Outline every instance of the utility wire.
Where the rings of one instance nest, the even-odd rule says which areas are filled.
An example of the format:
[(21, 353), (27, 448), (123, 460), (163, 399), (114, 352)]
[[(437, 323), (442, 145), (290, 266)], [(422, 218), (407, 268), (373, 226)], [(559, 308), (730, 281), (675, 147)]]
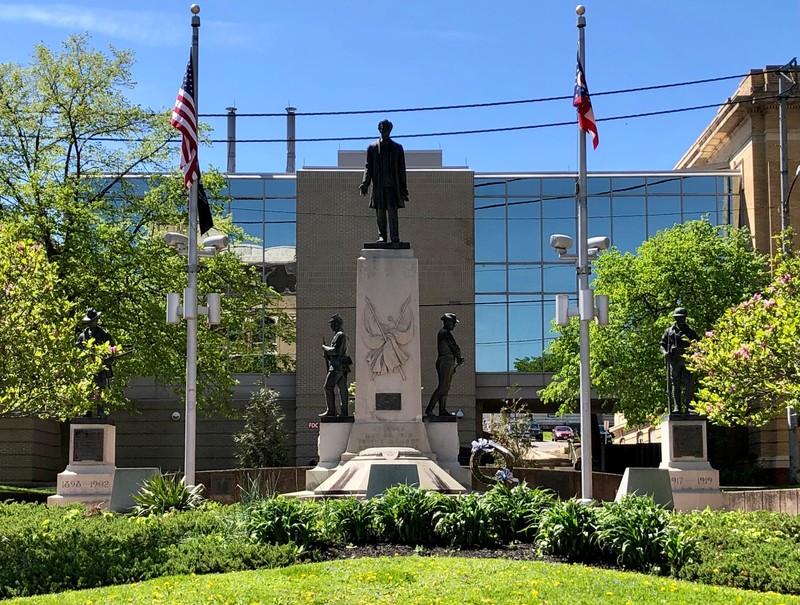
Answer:
[[(404, 113), (494, 107), (557, 101), (572, 100), (572, 95), (557, 96), (528, 99), (468, 104), (433, 106), (406, 108), (332, 111), (306, 112), (295, 112), (294, 116), (329, 116), (352, 115), (364, 115), (390, 113)], [(666, 84), (638, 87), (591, 93), (592, 97), (658, 90), (738, 79), (751, 75), (747, 73)], [(236, 117), (286, 117), (287, 113), (236, 113)], [(211, 113), (207, 114), (200, 114), (199, 117), (206, 118), (228, 117), (228, 113)], [(765, 73), (777, 72), (781, 70), (765, 70)]]

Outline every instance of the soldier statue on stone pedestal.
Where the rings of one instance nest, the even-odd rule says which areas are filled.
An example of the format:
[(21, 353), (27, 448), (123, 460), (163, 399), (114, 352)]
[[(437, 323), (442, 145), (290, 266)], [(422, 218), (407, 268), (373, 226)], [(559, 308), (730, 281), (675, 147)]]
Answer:
[(675, 320), (674, 324), (665, 330), (661, 340), (660, 347), (665, 360), (667, 373), (668, 409), (670, 413), (683, 414), (688, 413), (690, 405), (694, 395), (694, 380), (692, 375), (686, 367), (684, 356), (691, 342), (698, 339), (698, 334), (686, 324), (687, 310), (679, 306), (672, 314)]
[(327, 367), (327, 372), (324, 387), (326, 402), (326, 410), (319, 417), (337, 417), (335, 398), (335, 391), (338, 389), (341, 403), (341, 411), (340, 416), (345, 417), (349, 416), (348, 374), (353, 361), (347, 354), (348, 340), (346, 335), (343, 331), (343, 318), (336, 313), (329, 320), (330, 327), (335, 334), (329, 345), (322, 345)]
[(439, 331), (437, 336), (438, 356), (436, 363), (436, 367), (438, 378), (438, 385), (431, 397), (425, 412), (425, 416), (432, 416), (435, 405), (439, 403), (438, 416), (452, 416), (446, 409), (446, 399), (449, 392), (452, 379), (457, 367), (465, 362), (460, 349), (451, 332), (459, 321), (454, 313), (445, 313), (441, 318), (443, 326)]

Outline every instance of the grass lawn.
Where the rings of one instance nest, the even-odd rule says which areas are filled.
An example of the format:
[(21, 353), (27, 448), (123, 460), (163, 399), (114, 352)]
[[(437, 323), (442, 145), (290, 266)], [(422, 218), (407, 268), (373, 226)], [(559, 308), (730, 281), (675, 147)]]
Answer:
[(3, 605), (56, 604), (60, 605), (149, 604), (169, 605), (204, 604), (256, 605), (335, 604), (347, 605), (416, 604), (450, 605), (535, 604), (619, 604), (644, 605), (657, 603), (710, 605), (719, 604), (800, 604), (800, 597), (751, 592), (678, 581), (666, 578), (573, 565), (472, 558), (438, 558), (412, 556), (389, 558), (342, 560), (276, 569), (215, 575), (166, 577), (138, 584), (6, 600)]

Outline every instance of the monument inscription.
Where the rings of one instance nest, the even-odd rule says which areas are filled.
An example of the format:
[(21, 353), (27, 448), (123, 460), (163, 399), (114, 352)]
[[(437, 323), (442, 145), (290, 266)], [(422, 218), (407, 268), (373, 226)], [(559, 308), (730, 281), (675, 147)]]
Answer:
[(401, 410), (401, 393), (375, 393), (375, 409), (381, 411), (397, 411)]
[(680, 458), (690, 457), (699, 458), (704, 458), (703, 435), (702, 427), (697, 425), (690, 426), (674, 426), (672, 430), (673, 446), (674, 458)]
[(88, 461), (103, 462), (104, 458), (104, 430), (100, 429), (76, 429), (74, 432), (73, 457), (74, 462)]

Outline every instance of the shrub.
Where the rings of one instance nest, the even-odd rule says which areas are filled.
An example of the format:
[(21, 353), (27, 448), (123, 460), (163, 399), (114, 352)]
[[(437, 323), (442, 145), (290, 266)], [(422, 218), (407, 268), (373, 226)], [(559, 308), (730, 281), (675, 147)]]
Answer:
[(155, 514), (163, 514), (169, 512), (190, 510), (199, 508), (206, 502), (202, 495), (203, 485), (199, 484), (190, 488), (185, 485), (183, 478), (179, 479), (176, 473), (172, 473), (163, 475), (159, 473), (144, 481), (140, 490), (133, 498), (137, 503), (133, 510), (134, 515), (143, 516)]
[(453, 501), (445, 495), (420, 489), (406, 485), (398, 485), (387, 489), (376, 501), (375, 507), (376, 523), (380, 537), (388, 542), (423, 546), (434, 544), (437, 539), (435, 532), (435, 517), (437, 513), (452, 510), (454, 506)]
[(598, 544), (603, 552), (612, 557), (620, 567), (641, 571), (654, 571), (667, 574), (673, 568), (678, 569), (688, 555), (689, 541), (683, 533), (671, 524), (672, 514), (654, 502), (653, 497), (641, 497), (634, 495), (628, 495), (618, 502), (607, 502), (599, 509), (597, 517), (597, 534)]
[(309, 546), (319, 543), (323, 537), (322, 529), (324, 521), (321, 515), (320, 506), (315, 501), (291, 499), (278, 495), (271, 498), (253, 503), (244, 509), (241, 523), (241, 527), (247, 536), (262, 543), (279, 544), (295, 543), (300, 546)]
[(262, 388), (253, 393), (244, 411), (244, 426), (241, 432), (234, 436), (234, 440), (237, 444), (237, 458), (242, 468), (284, 467), (288, 463), (287, 442), (287, 434), (284, 427), (285, 415), (278, 401), (279, 392), (268, 388)]
[(377, 538), (377, 529), (375, 521), (375, 500), (358, 500), (354, 498), (344, 498), (327, 500), (322, 503), (322, 513), (324, 517), (324, 534), (330, 541), (351, 544), (361, 544), (374, 542)]
[(785, 594), (800, 594), (800, 516), (768, 512), (715, 511), (708, 510), (698, 513), (675, 515), (674, 523), (683, 530), (692, 535), (696, 542), (694, 555), (674, 574), (679, 578), (710, 584), (730, 586), (751, 590), (779, 592)]
[(516, 540), (529, 542), (534, 540), (537, 534), (539, 522), (542, 511), (553, 504), (557, 497), (551, 492), (538, 489), (531, 489), (524, 483), (511, 488), (498, 483), (484, 495), (486, 505), (490, 510), (493, 517), (498, 539), (503, 542), (511, 542)]
[(498, 541), (495, 519), (484, 497), (471, 494), (455, 498), (453, 506), (446, 510), (441, 510), (434, 514), (435, 533), (451, 547), (478, 547), (492, 545)]
[(597, 514), (596, 509), (575, 499), (563, 501), (557, 501), (550, 507), (543, 510), (541, 515), (537, 537), (538, 541), (543, 552), (572, 561), (590, 562), (597, 560), (599, 553), (596, 538)]

